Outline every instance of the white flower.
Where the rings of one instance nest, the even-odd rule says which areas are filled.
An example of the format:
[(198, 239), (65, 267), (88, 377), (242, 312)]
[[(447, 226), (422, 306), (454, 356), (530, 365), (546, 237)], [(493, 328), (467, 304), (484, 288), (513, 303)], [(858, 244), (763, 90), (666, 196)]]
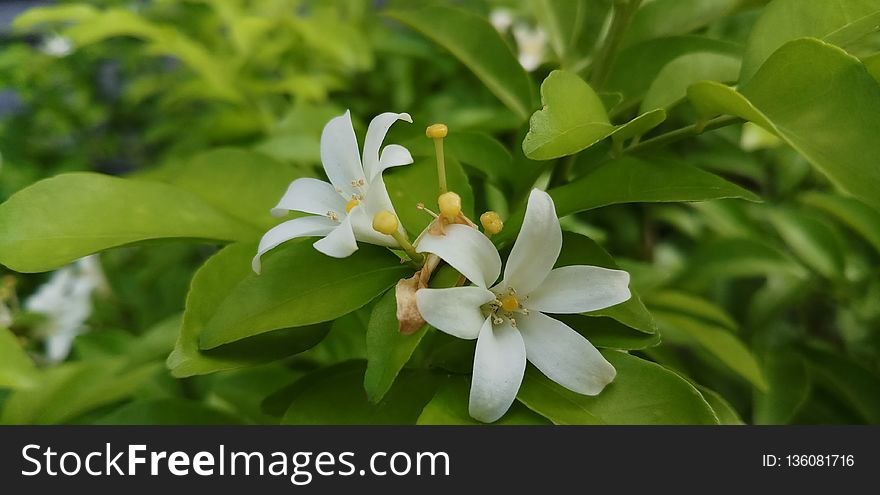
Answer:
[(540, 27), (530, 28), (523, 24), (517, 24), (513, 29), (513, 35), (516, 41), (519, 53), (518, 59), (523, 68), (527, 71), (531, 72), (538, 68), (544, 60), (547, 46), (547, 36), (544, 30)]
[(46, 319), (38, 330), (45, 336), (45, 354), (47, 361), (53, 363), (63, 361), (69, 353), (75, 337), (85, 330), (84, 323), (92, 312), (92, 295), (95, 290), (107, 290), (107, 285), (96, 254), (78, 260), (73, 264), (64, 267), (54, 272), (49, 281), (39, 287), (36, 292), (26, 300), (24, 306), (28, 311), (44, 315)]
[(420, 242), (419, 251), (435, 253), (477, 286), (442, 289), (421, 289), (416, 294), (418, 308), (425, 320), (433, 326), (456, 337), (477, 340), (469, 405), (470, 415), (483, 422), (496, 421), (509, 409), (520, 387), (527, 359), (548, 377), (568, 389), (586, 395), (596, 395), (615, 378), (616, 371), (590, 342), (568, 326), (543, 313), (572, 314), (593, 311), (621, 303), (631, 298), (628, 272), (591, 266), (568, 266), (552, 269), (561, 251), (562, 233), (553, 202), (547, 193), (534, 189), (530, 195), (523, 225), (506, 264), (502, 281), (493, 286), (501, 271), (501, 260), (491, 241), (474, 228), (462, 225), (449, 225), (443, 236), (427, 235)]
[(46, 54), (58, 58), (62, 58), (70, 54), (73, 50), (73, 43), (69, 38), (58, 35), (54, 35), (44, 40), (41, 46), (41, 50)]
[(507, 31), (514, 22), (514, 16), (511, 10), (504, 8), (498, 8), (491, 11), (489, 15), (489, 21), (498, 32), (503, 33)]
[(395, 212), (382, 179), (382, 172), (388, 168), (413, 163), (411, 153), (403, 146), (392, 144), (380, 149), (389, 128), (396, 120), (413, 121), (408, 113), (384, 113), (374, 118), (369, 125), (365, 138), (362, 161), (349, 112), (331, 119), (323, 129), (320, 146), (321, 159), (330, 183), (311, 178), (303, 178), (293, 181), (286, 192), (272, 212), (274, 216), (283, 216), (289, 211), (298, 211), (312, 215), (286, 221), (270, 229), (262, 238), (252, 264), (253, 270), (259, 274), (261, 256), (283, 242), (299, 237), (322, 236), (313, 246), (319, 251), (333, 257), (344, 258), (357, 250), (357, 241), (396, 248), (397, 243), (391, 236), (378, 233), (372, 227), (372, 216), (384, 210)]

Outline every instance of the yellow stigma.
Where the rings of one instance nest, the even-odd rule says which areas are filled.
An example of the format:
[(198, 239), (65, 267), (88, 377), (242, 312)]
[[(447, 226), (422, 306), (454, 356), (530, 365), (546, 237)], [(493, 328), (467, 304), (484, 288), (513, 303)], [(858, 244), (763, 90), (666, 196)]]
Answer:
[(448, 133), (448, 129), (446, 125), (438, 123), (429, 126), (426, 130), (426, 136), (433, 139), (441, 138), (445, 138)]
[(353, 198), (346, 204), (345, 209), (346, 213), (350, 213), (352, 209), (360, 204), (360, 200)]
[(502, 231), (504, 225), (498, 213), (493, 211), (487, 211), (480, 216), (480, 221), (487, 235), (493, 235)]
[(519, 309), (520, 305), (518, 300), (515, 295), (511, 295), (504, 296), (501, 300), (501, 308), (506, 312), (511, 312)]
[(440, 195), (438, 198), (438, 203), (440, 214), (452, 222), (457, 218), (461, 211), (461, 199), (459, 195), (454, 192), (450, 191)]
[(385, 235), (391, 235), (397, 232), (398, 226), (398, 219), (394, 214), (387, 210), (383, 210), (374, 216), (372, 224), (373, 229)]

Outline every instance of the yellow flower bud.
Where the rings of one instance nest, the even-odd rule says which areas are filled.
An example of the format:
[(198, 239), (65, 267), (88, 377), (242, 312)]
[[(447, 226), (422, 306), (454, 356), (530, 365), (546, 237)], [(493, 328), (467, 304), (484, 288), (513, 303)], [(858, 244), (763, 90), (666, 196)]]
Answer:
[(502, 231), (503, 227), (503, 222), (497, 212), (491, 211), (487, 211), (480, 216), (480, 221), (486, 234), (493, 235)]
[(451, 221), (453, 221), (457, 218), (461, 211), (461, 199), (459, 195), (454, 192), (450, 191), (442, 194), (438, 197), (438, 203), (441, 215)]
[(448, 133), (448, 129), (446, 125), (438, 123), (429, 126), (426, 130), (426, 136), (433, 139), (440, 138), (445, 138)]
[(389, 211), (383, 210), (374, 216), (372, 224), (373, 229), (385, 235), (391, 235), (397, 232), (398, 226), (399, 224), (396, 215)]

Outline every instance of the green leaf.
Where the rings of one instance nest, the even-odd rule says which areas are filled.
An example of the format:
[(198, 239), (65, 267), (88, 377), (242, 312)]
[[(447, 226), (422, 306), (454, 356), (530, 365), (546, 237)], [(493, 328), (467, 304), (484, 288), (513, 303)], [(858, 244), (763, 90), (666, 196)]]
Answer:
[[(468, 378), (461, 376), (450, 376), (438, 389), (434, 396), (423, 409), (417, 421), (418, 425), (482, 425), (484, 424), (470, 417), (468, 410), (468, 405), (470, 384)], [(543, 425), (550, 424), (548, 420), (530, 410), (517, 401), (494, 425)]]
[(810, 377), (803, 358), (799, 353), (793, 352), (789, 349), (783, 348), (776, 351), (770, 351), (762, 354), (762, 367), (770, 388), (764, 392), (756, 391), (754, 395), (753, 420), (754, 424), (784, 424), (789, 423), (807, 399), (810, 392)]
[(694, 83), (704, 80), (710, 80), (724, 82), (733, 82), (737, 80), (740, 68), (740, 59), (736, 56), (728, 54), (708, 52), (697, 52), (680, 56), (670, 62), (660, 71), (648, 90), (640, 107), (640, 113), (655, 109), (668, 109), (674, 106), (687, 97), (687, 88)]
[[(436, 211), (439, 188), (436, 161), (432, 158), (419, 158), (411, 165), (390, 170), (385, 174), (385, 181), (388, 192), (400, 221), (413, 237), (418, 235), (434, 220), (428, 213), (417, 208), (420, 203), (429, 209)], [(450, 157), (446, 157), (445, 161), (448, 189), (455, 192), (462, 198), (462, 211), (467, 215), (473, 217), (474, 196), (466, 174), (459, 163)]]
[(621, 112), (632, 108), (641, 100), (661, 71), (669, 62), (687, 53), (706, 52), (738, 56), (742, 47), (729, 42), (695, 36), (677, 36), (656, 39), (634, 44), (621, 51), (612, 66), (608, 81), (604, 91), (622, 93), (624, 100), (618, 107)]
[(777, 208), (768, 212), (768, 218), (793, 253), (808, 266), (826, 278), (834, 279), (843, 277), (845, 265), (844, 246), (836, 231), (827, 224), (809, 215), (793, 209)]
[(720, 425), (743, 425), (744, 423), (736, 411), (721, 395), (706, 387), (696, 384), (696, 387), (713, 410), (718, 418)]
[(738, 330), (737, 322), (722, 308), (707, 300), (689, 293), (672, 290), (664, 290), (651, 293), (648, 303), (651, 307), (668, 310), (689, 316), (726, 329), (734, 332)]
[(687, 94), (703, 117), (724, 113), (735, 115), (751, 121), (778, 135), (841, 188), (876, 208), (880, 208), (880, 168), (864, 156), (880, 156), (880, 142), (876, 138), (876, 132), (880, 127), (880, 88), (858, 60), (840, 49), (814, 39), (802, 39), (787, 43), (772, 55), (750, 81), (737, 90), (715, 82), (703, 82), (692, 85)]
[(18, 272), (39, 272), (57, 268), (81, 257), (103, 250), (145, 240), (175, 238), (208, 239), (219, 241), (241, 240), (255, 237), (258, 232), (213, 208), (192, 194), (165, 184), (112, 177), (93, 173), (70, 173), (43, 180), (20, 191), (0, 206), (0, 262)]
[[(619, 267), (605, 250), (588, 237), (570, 232), (563, 232), (563, 248), (557, 261), (555, 267), (559, 267), (575, 265), (588, 265), (619, 270)], [(591, 312), (584, 314), (593, 317), (609, 317), (631, 328), (643, 333), (650, 334), (656, 333), (657, 327), (650, 313), (644, 305), (639, 295), (632, 289), (632, 296), (628, 301), (608, 308)]]
[(4, 404), (0, 420), (0, 424), (56, 424), (69, 422), (92, 410), (127, 399), (147, 380), (156, 375), (161, 368), (155, 363), (128, 369), (126, 359), (105, 359), (66, 364), (46, 370), (41, 376), (38, 384), (32, 388), (18, 390), (9, 395)]
[(446, 148), (449, 155), (454, 157), (463, 164), (474, 168), (485, 174), (488, 179), (497, 184), (510, 184), (511, 177), (512, 156), (505, 146), (496, 139), (487, 134), (475, 132), (451, 132), (445, 141)]
[(617, 371), (617, 378), (598, 395), (592, 397), (571, 392), (548, 379), (534, 368), (528, 368), (517, 399), (534, 411), (557, 424), (719, 424), (715, 414), (699, 391), (675, 373), (657, 364), (617, 351), (603, 351), (604, 355)]
[(413, 28), (450, 52), (474, 73), (496, 97), (521, 118), (525, 120), (533, 107), (534, 98), (531, 80), (519, 63), (510, 48), (497, 32), (492, 25), (480, 16), (455, 8), (438, 5), (433, 5), (415, 10), (397, 10), (386, 13), (391, 17)]
[(270, 209), (274, 207), (281, 198), (290, 182), (301, 175), (296, 167), (281, 163), (263, 154), (235, 148), (220, 148), (197, 155), (169, 172), (169, 183), (193, 193), (215, 208), (245, 223), (252, 225), (259, 230), (267, 230), (278, 223), (278, 219), (270, 215)]
[(666, 338), (671, 339), (677, 336), (685, 336), (684, 342), (693, 341), (740, 376), (748, 381), (759, 390), (763, 391), (767, 390), (767, 382), (756, 359), (747, 346), (735, 335), (725, 328), (713, 324), (706, 321), (683, 314), (660, 310), (655, 310), (654, 314)]
[(338, 259), (321, 254), (307, 241), (294, 241), (274, 250), (266, 258), (261, 275), (250, 273), (238, 283), (225, 300), (217, 306), (215, 312), (202, 331), (199, 341), (201, 349), (209, 349), (245, 338), (284, 328), (300, 327), (333, 320), (365, 305), (394, 284), (411, 270), (385, 248), (361, 243), (359, 250), (348, 258)]
[(414, 424), (424, 406), (433, 396), (435, 385), (433, 377), (426, 373), (404, 371), (382, 401), (374, 405), (367, 400), (362, 387), (365, 365), (364, 361), (351, 361), (319, 370), (308, 375), (296, 382), (295, 388), (289, 391), (292, 400), (281, 424)]
[(539, 23), (546, 33), (551, 48), (561, 61), (567, 61), (576, 45), (579, 36), (588, 15), (596, 15), (590, 11), (590, 5), (585, 1), (555, 0), (531, 0), (532, 9)]
[(0, 328), (0, 389), (9, 388), (13, 389), (31, 387), (37, 383), (37, 370), (33, 362), (19, 343), (15, 335), (10, 331), (4, 328)]
[(399, 373), (427, 332), (429, 325), (424, 325), (421, 329), (410, 335), (405, 335), (400, 332), (396, 315), (397, 305), (394, 289), (390, 289), (376, 304), (370, 318), (367, 331), (367, 356), (368, 362), (364, 380), (364, 387), (369, 401), (375, 403), (380, 402), (391, 387)]
[(620, 132), (624, 134), (621, 139), (644, 133), (660, 124), (665, 118), (665, 114), (662, 110), (641, 116), (628, 124), (617, 126), (610, 123), (607, 113), (600, 98), (588, 84), (574, 73), (555, 69), (544, 81), (541, 86), (541, 96), (543, 108), (531, 115), (529, 131), (522, 144), (525, 155), (534, 160), (546, 160), (574, 154)]
[(798, 198), (804, 203), (819, 209), (831, 215), (867, 240), (880, 253), (880, 212), (855, 199), (833, 194), (814, 192), (806, 192)]
[(629, 45), (635, 43), (668, 36), (684, 34), (698, 30), (714, 21), (730, 14), (738, 7), (742, 0), (655, 0), (643, 5), (636, 13), (627, 30), (624, 44)]
[(880, 387), (880, 378), (874, 373), (848, 358), (837, 354), (829, 350), (815, 346), (811, 346), (805, 349), (805, 354), (808, 359), (808, 365), (815, 383), (821, 383), (837, 397), (841, 398), (853, 407), (865, 423), (876, 424), (880, 421), (880, 394), (876, 394)]
[[(641, 350), (658, 345), (661, 341), (661, 334), (656, 330), (652, 333), (647, 333), (635, 329), (631, 326), (621, 322), (611, 317), (603, 316), (593, 316), (593, 312), (587, 315), (554, 315), (555, 318), (564, 323), (582, 335), (596, 347), (623, 350)], [(651, 318), (651, 324), (656, 325)]]
[(876, 31), (880, 17), (880, 0), (841, 0), (825, 1), (775, 0), (764, 9), (753, 27), (746, 45), (740, 81), (747, 82), (757, 73), (764, 62), (778, 49), (790, 41), (806, 37), (819, 38), (840, 46), (844, 46), (866, 35)]
[(133, 401), (96, 420), (96, 424), (109, 425), (220, 425), (241, 424), (240, 420), (236, 417), (198, 402), (184, 399), (172, 398)]
[(183, 377), (210, 373), (263, 363), (292, 355), (314, 346), (328, 333), (327, 325), (322, 324), (276, 330), (240, 340), (214, 349), (206, 350), (199, 349), (199, 339), (207, 324), (237, 286), (252, 274), (250, 262), (256, 250), (256, 243), (236, 243), (228, 246), (210, 258), (194, 275), (186, 301), (186, 307), (176, 344), (166, 363), (174, 377)]

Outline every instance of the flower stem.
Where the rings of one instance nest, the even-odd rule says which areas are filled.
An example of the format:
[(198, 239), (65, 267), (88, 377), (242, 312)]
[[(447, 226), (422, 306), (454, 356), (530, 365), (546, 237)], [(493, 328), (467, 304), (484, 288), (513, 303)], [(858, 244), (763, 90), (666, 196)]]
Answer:
[(674, 130), (630, 146), (624, 151), (627, 153), (637, 153), (663, 146), (688, 138), (697, 136), (708, 130), (712, 130), (744, 122), (744, 119), (734, 116), (722, 116), (704, 122), (695, 124)]
[(390, 234), (398, 243), (399, 245), (414, 263), (420, 266), (424, 263), (425, 259), (424, 255), (417, 253), (414, 247), (405, 234), (400, 233), (398, 230)]
[(612, 13), (612, 21), (608, 33), (597, 54), (591, 76), (590, 83), (594, 90), (599, 91), (605, 85), (620, 44), (627, 29), (642, 0), (615, 0)]

